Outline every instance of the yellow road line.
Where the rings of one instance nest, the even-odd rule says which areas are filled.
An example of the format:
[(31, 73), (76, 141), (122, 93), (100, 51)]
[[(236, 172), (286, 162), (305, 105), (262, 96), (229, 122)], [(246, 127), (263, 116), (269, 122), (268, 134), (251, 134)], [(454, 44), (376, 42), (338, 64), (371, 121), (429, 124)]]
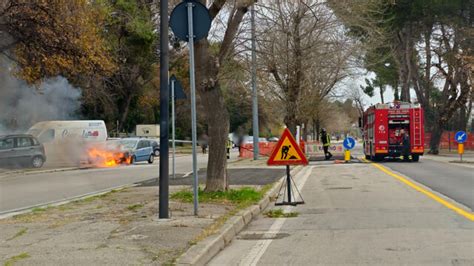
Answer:
[[(375, 163), (371, 163), (371, 165), (372, 165), (380, 170), (385, 173), (395, 178), (405, 184), (422, 193), (448, 208), (454, 211), (460, 215), (468, 219), (469, 220), (474, 221), (474, 214), (460, 208), (445, 200), (431, 192), (419, 186), (405, 178), (392, 172), (385, 167), (379, 164)], [(367, 160), (362, 159), (365, 161)]]

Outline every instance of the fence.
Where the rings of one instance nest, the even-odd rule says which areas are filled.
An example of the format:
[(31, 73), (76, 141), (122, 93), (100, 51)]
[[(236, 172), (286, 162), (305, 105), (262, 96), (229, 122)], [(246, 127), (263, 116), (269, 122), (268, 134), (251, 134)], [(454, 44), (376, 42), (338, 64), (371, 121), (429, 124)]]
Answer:
[[(457, 142), (455, 142), (454, 137), (456, 132), (454, 131), (445, 131), (447, 132), (443, 132), (440, 142), (439, 148), (441, 149), (456, 150), (457, 148)], [(474, 150), (474, 134), (470, 133), (468, 133), (467, 140), (464, 144), (464, 149), (467, 150)], [(425, 136), (425, 149), (429, 150), (429, 146), (431, 138), (431, 133), (426, 131)]]

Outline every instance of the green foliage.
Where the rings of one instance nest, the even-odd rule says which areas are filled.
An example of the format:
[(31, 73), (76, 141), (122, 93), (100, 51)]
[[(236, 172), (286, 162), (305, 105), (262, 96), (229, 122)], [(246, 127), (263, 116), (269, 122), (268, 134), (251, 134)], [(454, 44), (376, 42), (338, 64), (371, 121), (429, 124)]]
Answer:
[(9, 241), (19, 237), (25, 234), (26, 234), (26, 233), (28, 230), (28, 228), (23, 228), (19, 230), (15, 235), (5, 241)]
[(300, 214), (297, 212), (284, 212), (281, 208), (279, 209), (273, 209), (268, 211), (264, 213), (264, 215), (270, 218), (293, 218), (298, 216)]
[(6, 260), (6, 263), (5, 261), (4, 266), (12, 266), (17, 262), (23, 259), (26, 259), (30, 257), (30, 255), (28, 253), (24, 252), (20, 254), (12, 257)]
[(131, 211), (137, 211), (137, 210), (142, 208), (145, 206), (142, 204), (135, 204), (127, 206), (127, 209)]
[(99, 93), (95, 93), (84, 99), (83, 108), (83, 113), (86, 118), (105, 119), (112, 128), (116, 129), (116, 121), (119, 121), (119, 127), (128, 132), (133, 131), (137, 123), (157, 123), (159, 96), (155, 81), (158, 74), (155, 63), (157, 59), (155, 52), (157, 35), (155, 31), (149, 4), (139, 0), (101, 0), (106, 14), (106, 24), (103, 32), (115, 60), (118, 64), (118, 70), (104, 81), (100, 81), (102, 93), (106, 98)]
[[(229, 203), (239, 205), (247, 205), (258, 202), (263, 196), (265, 192), (262, 190), (258, 191), (253, 188), (249, 187), (245, 187), (237, 189), (231, 189), (227, 191), (223, 191), (209, 192), (205, 191), (200, 188), (198, 194), (200, 202), (207, 203)], [(193, 202), (193, 192), (188, 190), (184, 190), (182, 191), (176, 192), (171, 195), (171, 199), (179, 200), (185, 202)]]

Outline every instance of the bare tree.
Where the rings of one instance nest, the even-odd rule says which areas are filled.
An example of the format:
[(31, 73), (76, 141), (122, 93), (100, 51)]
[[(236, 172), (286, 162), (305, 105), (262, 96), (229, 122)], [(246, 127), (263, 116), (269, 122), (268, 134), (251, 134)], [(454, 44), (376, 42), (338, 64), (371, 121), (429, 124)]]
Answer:
[[(234, 1), (226, 0), (209, 1), (208, 6), (213, 23), (219, 23), (218, 16), (227, 17), (225, 29), (218, 28), (218, 33), (212, 38), (204, 39), (197, 42), (195, 46), (196, 58), (196, 80), (201, 99), (205, 111), (208, 126), (209, 144), (209, 157), (207, 171), (206, 190), (209, 191), (227, 190), (228, 184), (226, 150), (226, 143), (229, 131), (229, 115), (225, 105), (224, 97), (221, 88), (220, 72), (228, 57), (231, 56), (235, 46), (234, 42), (239, 31), (239, 28), (248, 9), (255, 2), (252, 0), (238, 0)], [(220, 33), (224, 33), (221, 38)], [(201, 1), (205, 4), (206, 1)]]
[(323, 114), (319, 107), (341, 80), (348, 76), (348, 60), (351, 55), (351, 44), (342, 31), (342, 26), (325, 4), (314, 0), (306, 0), (293, 3), (278, 1), (265, 1), (259, 5), (258, 19), (259, 31), (258, 45), (259, 59), (262, 63), (265, 70), (271, 77), (273, 84), (270, 88), (271, 92), (276, 95), (279, 104), (284, 111), (284, 123), (294, 134), (297, 124), (303, 123), (307, 124), (311, 122), (319, 124), (319, 115)]

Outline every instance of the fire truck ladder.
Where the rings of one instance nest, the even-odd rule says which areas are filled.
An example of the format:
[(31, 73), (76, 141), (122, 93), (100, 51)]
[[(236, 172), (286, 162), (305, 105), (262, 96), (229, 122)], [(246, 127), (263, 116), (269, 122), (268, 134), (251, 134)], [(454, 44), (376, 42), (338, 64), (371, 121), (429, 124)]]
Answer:
[(421, 146), (422, 144), (422, 134), (421, 115), (421, 109), (419, 108), (414, 108), (413, 110), (412, 108), (414, 122), (413, 124), (414, 144), (416, 146)]

